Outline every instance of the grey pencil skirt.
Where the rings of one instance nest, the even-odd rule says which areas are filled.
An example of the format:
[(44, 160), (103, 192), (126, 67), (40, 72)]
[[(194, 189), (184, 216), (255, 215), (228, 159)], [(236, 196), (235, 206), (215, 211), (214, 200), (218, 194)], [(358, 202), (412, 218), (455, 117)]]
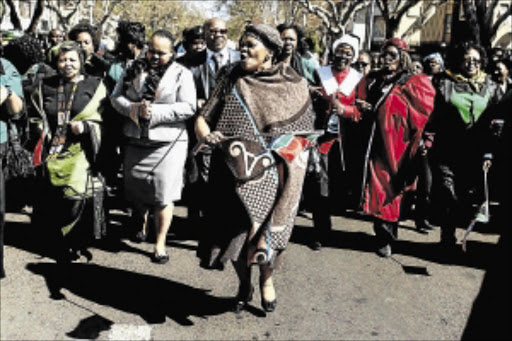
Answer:
[(187, 152), (187, 139), (180, 139), (174, 144), (170, 144), (156, 147), (131, 145), (126, 146), (124, 158), (124, 175), (125, 195), (126, 199), (137, 207), (163, 207), (173, 202), (180, 200), (183, 186), (183, 173)]

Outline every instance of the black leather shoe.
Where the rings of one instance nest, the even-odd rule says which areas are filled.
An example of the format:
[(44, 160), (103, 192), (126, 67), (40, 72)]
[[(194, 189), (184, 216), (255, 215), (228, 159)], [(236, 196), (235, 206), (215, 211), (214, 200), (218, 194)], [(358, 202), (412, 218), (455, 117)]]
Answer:
[(161, 264), (166, 264), (169, 260), (169, 255), (166, 254), (162, 255), (153, 254), (151, 257), (151, 261), (154, 263)]
[(239, 313), (243, 310), (244, 310), (248, 303), (248, 302), (252, 301), (254, 292), (254, 286), (252, 285), (240, 285), (239, 288), (238, 293), (236, 297), (236, 301), (235, 305), (234, 310), (235, 313)]
[(428, 233), (428, 230), (433, 230), (434, 228), (427, 219), (419, 219), (415, 221), (416, 229), (417, 227), (418, 231), (424, 231)]
[(147, 239), (147, 234), (141, 231), (139, 231), (134, 237), (134, 241), (138, 243), (141, 243), (146, 241)]
[(260, 282), (260, 291), (261, 301), (261, 305), (264, 311), (268, 313), (271, 312), (272, 312), (276, 309), (277, 303), (277, 299), (275, 299), (271, 301), (269, 301), (264, 298), (263, 291), (263, 286)]
[(322, 247), (322, 245), (320, 241), (314, 241), (311, 245), (311, 249), (315, 251), (320, 251)]
[(272, 301), (266, 301), (266, 300), (262, 298), (261, 303), (262, 307), (265, 312), (271, 312), (275, 311), (277, 304), (277, 300), (275, 299)]
[(390, 244), (385, 244), (385, 245), (377, 249), (377, 254), (380, 256), (384, 258), (388, 258), (391, 257), (392, 253), (391, 246)]

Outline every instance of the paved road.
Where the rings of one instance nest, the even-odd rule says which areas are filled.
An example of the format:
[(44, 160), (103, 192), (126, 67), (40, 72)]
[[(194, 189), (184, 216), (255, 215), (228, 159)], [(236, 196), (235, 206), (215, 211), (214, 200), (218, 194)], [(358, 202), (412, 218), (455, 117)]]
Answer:
[[(312, 231), (310, 218), (299, 217), (282, 269), (274, 276), (279, 303), (276, 311), (266, 316), (260, 308), (258, 293), (248, 309), (239, 315), (229, 312), (230, 300), (237, 288), (236, 275), (230, 266), (223, 272), (201, 270), (195, 255), (196, 245), (194, 228), (186, 225), (186, 208), (178, 207), (168, 248), (172, 261), (165, 265), (152, 264), (149, 260), (152, 244), (135, 244), (127, 238), (122, 224), (111, 227), (113, 242), (93, 248), (94, 260), (87, 264), (84, 259), (64, 269), (58, 267), (53, 260), (44, 257), (44, 231), (34, 231), (26, 215), (8, 214), (5, 251), (7, 276), (1, 283), (1, 340), (55, 340), (78, 339), (134, 340), (185, 339), (236, 339), (265, 340), (269, 339), (420, 340), (449, 340), (462, 338), (470, 313), (472, 326), (479, 330), (488, 307), (474, 303), (480, 291), (486, 272), (499, 255), (496, 251), (499, 235), (493, 228), (471, 234), (468, 253), (461, 256), (445, 257), (434, 247), (439, 239), (439, 229), (423, 236), (414, 230), (410, 221), (403, 222), (399, 232), (400, 240), (391, 259), (381, 259), (373, 252), (371, 223), (360, 219), (334, 216), (334, 230), (330, 243), (319, 252), (312, 251), (308, 246)], [(505, 279), (502, 271), (497, 280)], [(118, 220), (123, 223), (124, 216), (119, 215)], [(489, 293), (495, 288), (491, 282)], [(510, 260), (505, 264), (510, 270)]]

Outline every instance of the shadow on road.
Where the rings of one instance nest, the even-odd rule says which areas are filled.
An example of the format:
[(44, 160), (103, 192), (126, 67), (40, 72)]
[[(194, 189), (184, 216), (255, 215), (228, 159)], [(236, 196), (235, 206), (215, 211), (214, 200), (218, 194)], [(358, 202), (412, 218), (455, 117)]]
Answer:
[[(50, 226), (37, 226), (24, 222), (7, 222), (5, 228), (5, 244), (37, 255), (43, 258), (55, 259), (56, 242), (57, 238), (54, 231), (53, 234)], [(116, 253), (121, 251), (141, 254), (146, 257), (150, 257), (150, 253), (130, 245), (122, 240), (124, 236), (120, 234), (114, 234), (103, 240), (93, 241), (91, 246), (108, 252), (112, 252)]]
[[(511, 278), (511, 258), (510, 231), (505, 230), (500, 239), (497, 246), (488, 263), (487, 270), (478, 295), (474, 301), (471, 313), (462, 336), (462, 340), (504, 340), (510, 338), (510, 317), (509, 313), (512, 301), (511, 292), (512, 283)], [(507, 224), (503, 226), (509, 227)]]
[(119, 310), (141, 316), (148, 323), (164, 323), (167, 317), (184, 326), (190, 326), (194, 324), (189, 317), (194, 316), (203, 318), (224, 313), (230, 310), (233, 306), (233, 298), (220, 298), (209, 295), (208, 290), (200, 289), (166, 279), (128, 271), (91, 264), (83, 264), (77, 263), (65, 265), (54, 263), (29, 263), (26, 268), (33, 273), (44, 277), (52, 299), (59, 300), (67, 299), (62, 291), (65, 289), (87, 300)]
[[(485, 269), (496, 251), (496, 244), (475, 241), (468, 241), (467, 246), (468, 251), (464, 253), (460, 245), (455, 246), (453, 249), (448, 251), (442, 248), (437, 242), (431, 243), (422, 243), (400, 239), (400, 231), (399, 234), (399, 239), (393, 243), (393, 254), (398, 255), (405, 255), (440, 264), (449, 265), (457, 265), (480, 269)], [(369, 233), (361, 232), (352, 232), (336, 230), (331, 230), (327, 241), (322, 242), (322, 247), (333, 248), (375, 253), (375, 241), (373, 233), (370, 228)], [(296, 225), (290, 240), (293, 243), (310, 246), (315, 237), (314, 228), (307, 226)]]

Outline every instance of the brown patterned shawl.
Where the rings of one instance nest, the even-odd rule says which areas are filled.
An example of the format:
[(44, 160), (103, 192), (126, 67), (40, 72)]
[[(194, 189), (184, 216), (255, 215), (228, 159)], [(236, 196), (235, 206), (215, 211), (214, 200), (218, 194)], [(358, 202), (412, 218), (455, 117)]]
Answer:
[(226, 95), (215, 129), (230, 137), (222, 146), (226, 161), (233, 172), (237, 193), (249, 214), (252, 225), (249, 229), (248, 237), (249, 263), (267, 263), (272, 261), (279, 250), (283, 250), (290, 238), (296, 215), (306, 168), (307, 152), (303, 153), (292, 161), (287, 161), (270, 152), (269, 145), (273, 137), (288, 133), (313, 131), (313, 113), (306, 80), (297, 75), (291, 68), (281, 63), (269, 70), (239, 78), (230, 92)]

